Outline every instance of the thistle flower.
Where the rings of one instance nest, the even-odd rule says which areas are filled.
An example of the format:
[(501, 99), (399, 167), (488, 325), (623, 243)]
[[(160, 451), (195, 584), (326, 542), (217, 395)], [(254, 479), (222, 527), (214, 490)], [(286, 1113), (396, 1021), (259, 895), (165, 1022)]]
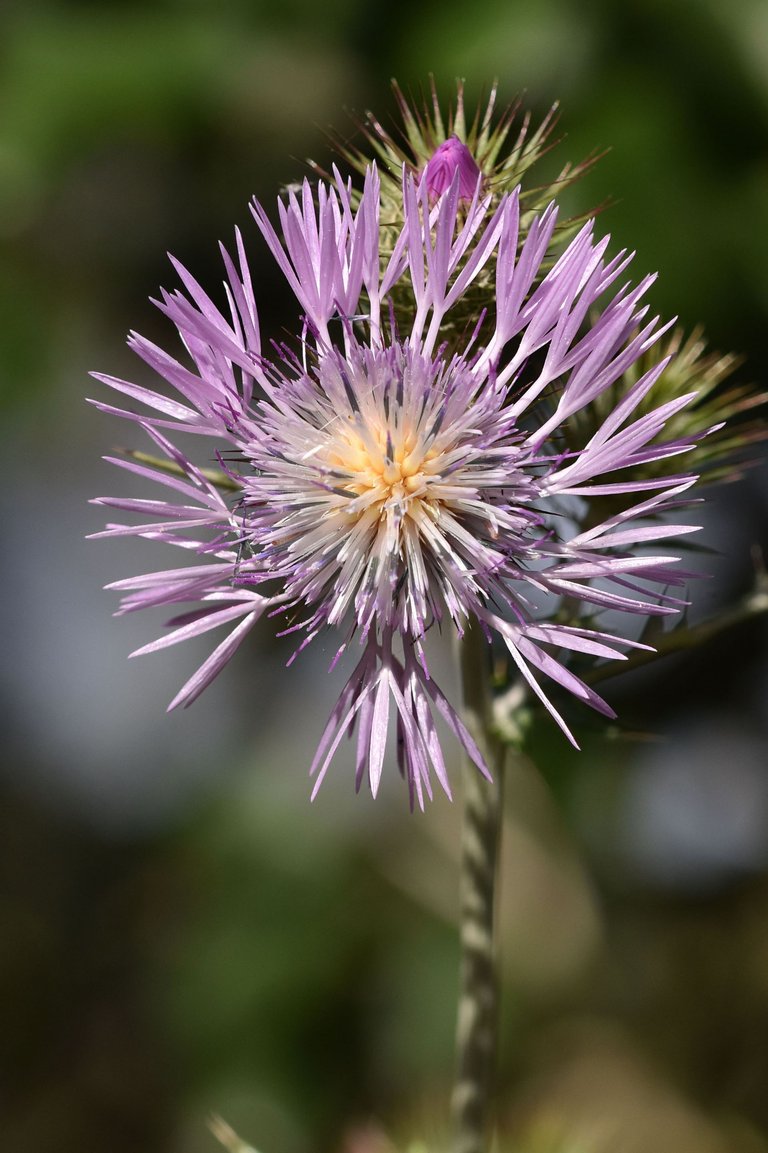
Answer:
[[(97, 378), (149, 410), (145, 416), (98, 402), (98, 407), (139, 423), (168, 460), (165, 466), (118, 459), (114, 463), (170, 489), (168, 500), (101, 498), (98, 503), (142, 516), (141, 524), (110, 524), (100, 536), (137, 535), (176, 544), (195, 560), (184, 567), (117, 581), (124, 613), (155, 605), (195, 605), (171, 622), (173, 631), (137, 651), (152, 652), (221, 626), (231, 630), (169, 706), (189, 705), (218, 674), (261, 615), (280, 616), (297, 642), (292, 658), (320, 634), (335, 634), (336, 661), (349, 646), (360, 654), (323, 732), (311, 769), (317, 790), (342, 739), (356, 730), (356, 785), (378, 790), (391, 727), (412, 805), (432, 796), (432, 773), (450, 796), (448, 773), (436, 725), (439, 716), (482, 773), (488, 772), (474, 740), (429, 671), (425, 637), (434, 625), (462, 634), (471, 620), (504, 645), (519, 673), (571, 740), (576, 742), (540, 678), (547, 678), (608, 717), (612, 709), (567, 667), (565, 652), (618, 660), (635, 643), (597, 626), (593, 615), (611, 609), (638, 615), (673, 613), (682, 602), (670, 592), (686, 580), (656, 543), (693, 530), (664, 515), (678, 507), (694, 478), (685, 473), (638, 480), (637, 467), (679, 455), (691, 446), (690, 437), (664, 438), (664, 427), (693, 397), (687, 393), (636, 415), (666, 367), (664, 359), (644, 370), (581, 445), (564, 447), (563, 430), (604, 396), (665, 332), (642, 301), (653, 277), (617, 287), (631, 257), (608, 255), (589, 221), (547, 271), (541, 271), (558, 219), (554, 203), (533, 219), (521, 240), (519, 192), (493, 198), (477, 181), (470, 202), (463, 201), (460, 169), (435, 203), (425, 182), (402, 170), (401, 229), (390, 252), (382, 256), (379, 173), (370, 166), (358, 198), (340, 176), (279, 202), (280, 237), (260, 204), (253, 204), (254, 219), (302, 311), (296, 346), (264, 348), (243, 241), (236, 233), (236, 262), (223, 248), (229, 315), (224, 315), (187, 271), (175, 264), (186, 292), (163, 293), (158, 305), (176, 327), (192, 361), (183, 364), (135, 333), (130, 346), (179, 396), (103, 375)], [(493, 269), (491, 307), (458, 347), (442, 335), (475, 279)], [(168, 431), (213, 436), (222, 468), (219, 479), (200, 469), (168, 439)], [(415, 302), (407, 331), (394, 322), (392, 295), (405, 280)], [(584, 508), (608, 495), (623, 502), (610, 516), (582, 530)], [(585, 608), (577, 624), (557, 624), (553, 609), (562, 599)]]

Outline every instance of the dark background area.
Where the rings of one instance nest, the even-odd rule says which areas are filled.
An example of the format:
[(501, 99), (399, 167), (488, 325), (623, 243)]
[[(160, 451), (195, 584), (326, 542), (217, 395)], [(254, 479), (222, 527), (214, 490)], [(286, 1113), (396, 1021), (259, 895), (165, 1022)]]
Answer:
[[(3, 411), (0, 853), (0, 1138), (12, 1153), (205, 1153), (217, 1147), (205, 1119), (217, 1111), (263, 1153), (382, 1152), (389, 1141), (444, 1144), (451, 1073), (457, 955), (454, 926), (459, 807), (439, 798), (425, 816), (411, 814), (394, 770), (376, 803), (354, 795), (348, 766), (337, 764), (311, 807), (306, 767), (335, 690), (321, 646), (286, 671), (287, 650), (266, 625), (192, 710), (166, 717), (164, 706), (206, 651), (205, 643), (129, 664), (126, 654), (154, 635), (160, 620), (109, 617), (115, 603), (102, 584), (164, 563), (160, 545), (83, 541), (104, 519), (86, 500), (128, 488), (100, 458), (129, 434), (84, 404), (89, 369), (148, 380), (123, 344), (129, 327), (173, 348), (173, 332), (146, 299), (175, 280), (164, 253), (172, 251), (212, 290), (221, 280), (217, 242), (244, 228), (265, 330), (291, 323), (290, 303), (246, 210), (252, 194), (272, 204), (279, 187), (306, 173), (305, 156), (328, 164), (328, 130), (350, 137), (365, 108), (392, 123), (391, 75), (417, 96), (432, 71), (446, 100), (464, 75), (471, 109), (497, 76), (502, 106), (521, 92), (538, 118), (559, 98), (563, 136), (552, 164), (611, 148), (570, 195), (579, 211), (613, 198), (599, 225), (636, 253), (635, 276), (658, 269), (653, 308), (705, 326), (713, 348), (745, 354), (740, 380), (766, 381), (768, 303), (768, 6), (761, 0), (612, 3), (608, 0), (364, 5), (348, 0), (262, 2), (5, 3), (0, 11), (0, 401)], [(584, 717), (585, 751), (574, 755), (552, 726), (536, 773), (522, 769), (509, 784), (503, 882), (504, 1014), (500, 1108), (510, 1149), (523, 1153), (757, 1153), (768, 1149), (768, 760), (766, 625), (758, 620), (610, 690), (625, 730), (606, 741)], [(739, 483), (713, 493), (702, 512), (712, 577), (692, 589), (694, 617), (715, 613), (750, 586), (752, 545), (767, 545), (768, 471), (761, 463)]]

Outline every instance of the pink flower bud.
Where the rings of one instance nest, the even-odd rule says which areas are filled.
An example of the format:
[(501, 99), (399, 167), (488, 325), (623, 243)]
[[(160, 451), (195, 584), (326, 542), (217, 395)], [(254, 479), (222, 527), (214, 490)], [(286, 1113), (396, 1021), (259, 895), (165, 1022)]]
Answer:
[(450, 187), (456, 171), (459, 171), (459, 195), (461, 199), (472, 199), (481, 176), (481, 172), (467, 146), (455, 136), (450, 136), (434, 152), (425, 169), (425, 176), (430, 196), (439, 197)]

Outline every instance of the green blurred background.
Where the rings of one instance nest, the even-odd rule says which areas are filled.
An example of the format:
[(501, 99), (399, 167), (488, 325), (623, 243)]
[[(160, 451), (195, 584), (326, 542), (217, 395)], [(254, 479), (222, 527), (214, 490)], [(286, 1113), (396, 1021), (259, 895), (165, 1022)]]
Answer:
[[(305, 768), (334, 691), (320, 647), (286, 672), (287, 649), (266, 628), (189, 713), (166, 717), (164, 707), (206, 648), (126, 663), (127, 652), (152, 636), (159, 621), (111, 618), (104, 582), (164, 563), (160, 545), (83, 542), (104, 518), (86, 499), (130, 487), (98, 459), (131, 434), (84, 405), (88, 369), (148, 380), (123, 343), (130, 326), (165, 344), (173, 335), (146, 298), (174, 280), (164, 253), (171, 250), (211, 289), (221, 281), (217, 242), (245, 228), (266, 329), (279, 333), (290, 304), (250, 221), (246, 203), (304, 175), (306, 156), (328, 163), (327, 130), (352, 137), (357, 115), (370, 106), (387, 125), (394, 116), (389, 77), (417, 95), (432, 71), (445, 98), (465, 75), (470, 106), (497, 76), (503, 104), (522, 92), (537, 117), (560, 98), (564, 139), (552, 163), (612, 147), (578, 187), (572, 204), (582, 210), (613, 197), (600, 225), (637, 252), (636, 273), (659, 269), (654, 306), (705, 326), (714, 347), (746, 354), (741, 380), (766, 380), (768, 300), (768, 6), (764, 0), (491, 1), (372, 5), (346, 0), (71, 3), (5, 0), (0, 11), (0, 393), (3, 409), (2, 772), (0, 776), (0, 1139), (8, 1153), (205, 1153), (217, 1147), (205, 1119), (217, 1111), (264, 1153), (378, 1152), (417, 1136), (438, 1145), (446, 1134), (456, 980), (455, 907), (458, 807), (439, 799), (425, 816), (411, 815), (394, 771), (377, 803), (353, 796), (348, 765), (337, 765), (311, 807)], [(575, 756), (554, 731), (540, 750), (544, 780), (524, 769), (510, 782), (503, 883), (504, 1015), (500, 1109), (510, 1149), (554, 1153), (756, 1153), (768, 1149), (768, 670), (765, 626), (758, 622), (610, 691), (628, 731), (605, 741), (584, 718), (585, 752)], [(709, 615), (750, 585), (750, 546), (767, 544), (768, 471), (760, 464), (741, 483), (716, 494), (701, 515), (717, 553), (694, 593), (694, 614)]]

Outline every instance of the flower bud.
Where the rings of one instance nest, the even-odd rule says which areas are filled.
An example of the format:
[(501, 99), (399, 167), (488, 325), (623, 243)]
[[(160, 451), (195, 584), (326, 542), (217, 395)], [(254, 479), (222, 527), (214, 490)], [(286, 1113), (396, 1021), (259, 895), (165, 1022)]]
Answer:
[(469, 149), (457, 136), (450, 136), (435, 151), (427, 164), (424, 174), (430, 196), (439, 197), (450, 187), (457, 169), (459, 173), (459, 195), (461, 199), (472, 199), (482, 174)]

